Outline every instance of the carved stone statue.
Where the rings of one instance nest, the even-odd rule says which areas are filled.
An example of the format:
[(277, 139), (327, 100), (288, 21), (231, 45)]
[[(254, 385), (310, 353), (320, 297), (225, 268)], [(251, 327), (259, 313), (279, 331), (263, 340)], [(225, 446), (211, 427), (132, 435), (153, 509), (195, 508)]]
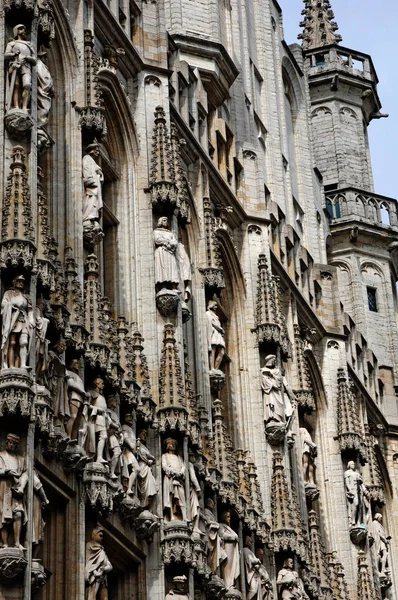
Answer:
[(315, 482), (315, 458), (317, 455), (317, 446), (313, 441), (309, 432), (304, 426), (299, 428), (302, 451), (302, 463), (306, 494), (309, 499), (314, 500), (319, 496), (319, 491)]
[(50, 503), (47, 497), (43, 486), (35, 470), (33, 472), (33, 488), (34, 492), (33, 499), (33, 529), (32, 544), (37, 545), (44, 540), (44, 529), (45, 523), (43, 519), (42, 512)]
[(192, 275), (190, 259), (183, 243), (179, 241), (178, 246), (178, 255), (180, 272), (181, 284), (181, 288), (183, 291), (183, 298), (184, 302), (189, 302), (191, 295), (191, 287)]
[(265, 398), (265, 413), (264, 418), (266, 422), (274, 421), (285, 424), (290, 421), (293, 411), (291, 401), (295, 398), (288, 385), (286, 380), (277, 364), (275, 355), (267, 355), (264, 366), (261, 370), (261, 383)]
[(376, 513), (371, 527), (372, 536), (374, 539), (374, 549), (376, 556), (377, 564), (380, 580), (385, 579), (383, 580), (390, 579), (391, 573), (389, 567), (389, 541), (391, 537), (387, 535), (383, 526), (383, 518), (381, 513)]
[(190, 600), (190, 596), (186, 591), (186, 587), (187, 579), (185, 575), (175, 576), (173, 579), (173, 587), (166, 596), (166, 600)]
[(155, 257), (155, 282), (157, 291), (163, 289), (178, 290), (180, 281), (177, 263), (176, 254), (178, 244), (178, 240), (174, 234), (169, 228), (169, 222), (167, 217), (162, 217), (158, 219), (157, 227), (154, 231)]
[[(20, 441), (20, 437), (10, 432), (6, 438), (6, 449), (0, 452), (0, 513), (1, 539), (3, 547), (12, 546), (21, 550), (26, 549), (22, 546), (21, 539), (21, 534), (22, 526), (27, 522), (27, 514), (24, 499), (24, 493), (28, 478), (25, 463), (25, 457), (17, 454), (17, 448)], [(13, 534), (11, 542), (11, 530)]]
[(136, 487), (135, 485), (140, 468), (135, 454), (136, 450), (136, 438), (132, 427), (134, 422), (133, 414), (126, 414), (122, 427), (123, 443), (122, 466), (122, 479), (127, 480), (126, 494), (133, 497), (136, 493)]
[(37, 123), (38, 127), (42, 128), (46, 126), (48, 122), (48, 117), (51, 109), (52, 99), (54, 95), (54, 83), (50, 72), (47, 66), (42, 59), (46, 57), (47, 53), (45, 52), (38, 53), (37, 66)]
[(107, 575), (113, 568), (105, 551), (103, 545), (103, 539), (104, 527), (98, 526), (92, 530), (91, 540), (86, 545), (86, 562), (85, 567), (86, 595), (86, 600), (108, 600), (107, 581)]
[(219, 534), (220, 525), (218, 523), (214, 513), (215, 504), (212, 498), (207, 498), (205, 503), (204, 518), (206, 523), (207, 535), (207, 559), (208, 565), (213, 573), (215, 574), (218, 568), (223, 561), (227, 559), (227, 556), (223, 546), (221, 538)]
[(138, 433), (138, 439), (136, 448), (139, 470), (137, 480), (138, 498), (140, 501), (142, 507), (145, 508), (149, 506), (153, 497), (157, 495), (159, 488), (151, 468), (155, 461), (155, 457), (151, 454), (146, 446), (147, 436), (147, 429), (141, 429)]
[(209, 301), (206, 313), (207, 319), (207, 334), (209, 357), (209, 367), (210, 371), (219, 370), (225, 351), (225, 347), (224, 330), (221, 325), (220, 319), (216, 313), (217, 305), (217, 301)]
[(246, 576), (247, 594), (246, 596), (247, 600), (262, 600), (261, 591), (261, 578), (259, 570), (261, 565), (261, 562), (252, 551), (253, 541), (251, 536), (246, 536), (244, 542), (244, 547), (242, 552)]
[(259, 559), (260, 563), (258, 568), (258, 572), (260, 577), (260, 593), (259, 598), (262, 600), (274, 600), (272, 584), (269, 575), (263, 563), (264, 553), (264, 548), (258, 547), (255, 551), (255, 556)]
[(187, 512), (185, 490), (185, 467), (183, 458), (176, 454), (177, 446), (177, 442), (172, 438), (167, 438), (165, 441), (166, 452), (162, 455), (163, 485), (163, 500), (164, 508), (167, 514), (165, 518), (169, 521), (179, 519), (180, 512), (182, 520), (186, 522), (187, 516)]
[(95, 141), (86, 147), (86, 153), (82, 160), (83, 168), (84, 200), (83, 203), (83, 230), (85, 235), (96, 244), (103, 235), (102, 228), (100, 224), (100, 216), (103, 205), (102, 194), (102, 185), (104, 181), (103, 171), (96, 161), (99, 156), (99, 144)]
[(48, 350), (49, 342), (46, 338), (47, 331), (50, 320), (45, 317), (46, 303), (43, 298), (38, 298), (36, 306), (35, 318), (36, 328), (36, 345), (35, 349), (36, 367), (36, 379), (43, 385), (47, 385), (46, 375), (48, 368), (49, 355)]
[(303, 583), (298, 574), (294, 569), (294, 562), (292, 558), (288, 558), (283, 562), (283, 567), (279, 572), (277, 578), (277, 586), (281, 600), (309, 600), (309, 598), (305, 591)]
[(30, 297), (24, 293), (24, 289), (25, 279), (23, 275), (19, 275), (13, 280), (11, 288), (4, 293), (1, 305), (2, 327), (2, 368), (18, 368), (27, 369), (28, 352), (33, 330), (35, 326), (34, 316)]
[(107, 428), (108, 424), (107, 405), (106, 400), (102, 393), (104, 388), (104, 381), (100, 378), (96, 378), (93, 383), (93, 388), (89, 393), (91, 401), (89, 419), (88, 444), (87, 451), (88, 456), (95, 457), (95, 462), (102, 463), (107, 462), (104, 456), (105, 446), (107, 439)]
[[(70, 439), (77, 439), (79, 445), (83, 447), (87, 434), (87, 410), (86, 399), (89, 397), (84, 388), (84, 384), (79, 374), (79, 359), (75, 358), (71, 361), (70, 368), (66, 370), (66, 375), (67, 391), (69, 402), (69, 408), (70, 416), (66, 424), (66, 432)], [(79, 427), (78, 432), (76, 427)]]
[(67, 394), (66, 374), (65, 353), (66, 344), (63, 339), (58, 340), (49, 353), (49, 358), (48, 379), (50, 391), (53, 399), (54, 407), (54, 415), (63, 428), (66, 421), (70, 418), (69, 405)]
[(221, 563), (221, 568), (220, 573), (227, 589), (235, 587), (235, 582), (240, 574), (239, 541), (238, 534), (230, 527), (231, 519), (231, 512), (227, 510), (222, 513), (219, 533), (226, 555), (226, 560)]
[(31, 94), (32, 84), (32, 66), (36, 64), (36, 57), (31, 43), (27, 39), (27, 33), (25, 25), (19, 24), (13, 28), (14, 39), (7, 44), (4, 57), (8, 64), (8, 72), (6, 90), (6, 111), (17, 109), (28, 112)]
[(116, 396), (110, 396), (107, 401), (108, 431), (108, 446), (110, 457), (110, 475), (112, 479), (117, 479), (121, 469), (121, 461), (123, 437), (120, 420), (116, 410), (118, 404), (118, 400)]
[(193, 524), (194, 531), (199, 531), (200, 510), (200, 506), (199, 502), (201, 494), (201, 489), (199, 484), (194, 466), (194, 463), (196, 459), (195, 454), (191, 453), (189, 455), (189, 465), (188, 463), (190, 482), (190, 517)]
[(368, 524), (369, 518), (369, 493), (363, 482), (361, 474), (356, 469), (354, 461), (349, 461), (346, 471), (344, 475), (348, 505), (350, 527), (365, 526)]

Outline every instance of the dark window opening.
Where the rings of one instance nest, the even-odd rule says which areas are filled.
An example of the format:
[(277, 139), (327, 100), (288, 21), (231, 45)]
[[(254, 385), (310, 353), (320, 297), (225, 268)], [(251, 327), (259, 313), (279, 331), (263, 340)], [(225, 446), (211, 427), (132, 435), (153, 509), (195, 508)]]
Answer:
[(375, 288), (367, 287), (367, 291), (368, 301), (369, 310), (373, 312), (378, 312), (377, 303), (376, 293), (376, 289)]

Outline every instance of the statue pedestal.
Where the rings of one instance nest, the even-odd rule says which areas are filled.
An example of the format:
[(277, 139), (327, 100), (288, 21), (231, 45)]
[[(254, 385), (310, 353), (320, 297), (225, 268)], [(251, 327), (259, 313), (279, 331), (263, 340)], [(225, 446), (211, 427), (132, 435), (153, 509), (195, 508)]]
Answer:
[(218, 393), (224, 385), (225, 383), (225, 375), (221, 370), (217, 369), (213, 369), (209, 371), (210, 384), (211, 390), (213, 394), (217, 395)]
[(40, 561), (33, 559), (32, 562), (31, 576), (32, 578), (32, 592), (36, 591), (42, 587), (47, 584), (47, 576), (44, 568)]
[(350, 528), (350, 537), (352, 542), (357, 545), (362, 543), (366, 540), (367, 534), (367, 528), (365, 525), (361, 524)]
[(383, 590), (386, 590), (392, 586), (391, 573), (387, 571), (385, 571), (384, 575), (379, 575), (380, 588)]
[(163, 530), (164, 537), (161, 543), (163, 554), (163, 560), (165, 564), (170, 564), (172, 561), (177, 563), (182, 562), (191, 565), (194, 557), (193, 549), (192, 532), (192, 527), (185, 521), (180, 521), (174, 520), (169, 522), (164, 523)]
[(6, 128), (11, 138), (21, 140), (29, 133), (33, 126), (33, 119), (27, 111), (18, 108), (14, 108), (7, 111), (7, 113), (4, 120)]
[(284, 442), (285, 438), (286, 428), (286, 424), (281, 422), (275, 421), (270, 421), (265, 424), (265, 434), (268, 442), (272, 445), (280, 445)]
[(159, 311), (163, 316), (172, 316), (176, 313), (180, 299), (180, 295), (178, 291), (166, 289), (161, 289), (156, 295), (156, 304)]
[(143, 510), (138, 516), (135, 522), (135, 526), (136, 534), (138, 539), (146, 539), (148, 543), (152, 542), (155, 532), (159, 529), (160, 525), (160, 519), (155, 515), (148, 510)]
[(15, 415), (25, 417), (30, 417), (32, 410), (34, 395), (32, 390), (33, 380), (28, 370), (16, 368), (9, 368), (0, 371), (0, 417), (4, 414)]
[(216, 574), (212, 574), (211, 578), (205, 585), (206, 591), (209, 598), (215, 598), (213, 599), (223, 598), (226, 591), (226, 588), (223, 580)]
[(320, 492), (316, 485), (312, 483), (305, 483), (305, 492), (307, 500), (311, 502), (317, 500), (320, 494)]
[(53, 418), (54, 412), (52, 406), (51, 396), (50, 391), (45, 387), (37, 384), (34, 404), (35, 418), (36, 425), (41, 434), (54, 435), (54, 425)]
[(96, 509), (107, 515), (113, 508), (113, 501), (115, 493), (115, 487), (110, 478), (108, 465), (103, 463), (93, 462), (86, 464), (83, 473), (83, 482), (85, 490), (85, 494), (92, 508)]
[(6, 548), (0, 548), (0, 580), (4, 582), (17, 578), (22, 578), (25, 569), (28, 564), (23, 552), (17, 548), (12, 548), (8, 547)]

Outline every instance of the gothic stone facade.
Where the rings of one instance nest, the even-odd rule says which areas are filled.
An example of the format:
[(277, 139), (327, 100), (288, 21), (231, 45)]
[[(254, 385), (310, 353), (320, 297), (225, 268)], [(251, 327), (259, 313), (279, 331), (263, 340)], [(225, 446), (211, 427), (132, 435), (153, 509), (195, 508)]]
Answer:
[(369, 121), (383, 117), (372, 58), (342, 45), (329, 0), (304, 0), (301, 46), (284, 42), (281, 10), (276, 0), (3, 0), (0, 15), (0, 43), (5, 52), (0, 90), (1, 222), (0, 252), (2, 345), (0, 379), (0, 597), (4, 599), (76, 600), (253, 599), (372, 600), (396, 597), (398, 587), (398, 409), (397, 404), (398, 346), (396, 282), (398, 275), (398, 216), (396, 200), (378, 195), (373, 188), (367, 133)]

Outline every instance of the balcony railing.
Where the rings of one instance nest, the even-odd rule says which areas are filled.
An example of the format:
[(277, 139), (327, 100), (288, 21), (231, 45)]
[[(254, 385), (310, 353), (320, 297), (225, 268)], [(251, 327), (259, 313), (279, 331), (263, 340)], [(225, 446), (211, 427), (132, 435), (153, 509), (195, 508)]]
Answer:
[(368, 55), (360, 53), (341, 47), (332, 46), (334, 47), (319, 49), (313, 52), (307, 51), (305, 60), (309, 61), (309, 74), (316, 74), (325, 71), (335, 70), (355, 75), (360, 76), (373, 82), (377, 83), (377, 76), (370, 58)]
[(390, 227), (398, 230), (398, 205), (397, 200), (352, 188), (346, 188), (327, 193), (325, 197), (326, 208), (330, 218), (334, 221), (346, 220), (354, 218), (357, 220), (380, 226)]

